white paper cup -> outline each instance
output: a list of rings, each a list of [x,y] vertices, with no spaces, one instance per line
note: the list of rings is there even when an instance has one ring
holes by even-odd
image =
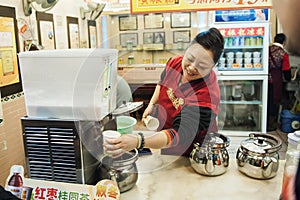
[[[235,55],[236,58],[242,58],[243,56],[243,52],[236,52]]]
[[[254,57],[253,60],[254,65],[255,64],[260,63],[260,58],[258,57]]]
[[[154,131],[152,130],[157,130],[157,129],[159,126],[159,121],[158,119],[153,117],[149,115],[147,117],[142,119],[143,122],[148,129]]]
[[[226,53],[227,60],[228,59],[233,59],[234,57],[234,52],[230,52]]]
[[[106,130],[105,132],[104,130],[102,134],[103,138],[103,144],[104,144],[108,143],[105,141],[108,139],[112,139],[119,138],[121,135],[122,134],[117,131],[113,130]],[[104,154],[107,154],[108,155],[105,151]],[[121,148],[120,150],[122,150]]]
[[[251,58],[252,56],[252,52],[245,52],[244,55],[245,58]]]
[[[117,131],[113,130],[105,130],[107,131],[103,131],[102,136],[103,134],[103,143],[106,143],[107,138],[108,139],[112,139],[119,138],[121,135],[122,134]]]
[[[253,52],[253,57],[256,58],[260,58],[260,54],[262,53],[259,52]]]
[[[236,58],[236,63],[241,64],[243,63],[243,58]]]
[[[245,63],[246,64],[251,64],[252,62],[252,58],[246,58],[244,59]]]

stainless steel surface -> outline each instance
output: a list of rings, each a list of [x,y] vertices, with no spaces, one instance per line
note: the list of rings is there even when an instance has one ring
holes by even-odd
[[[192,168],[198,173],[204,175],[211,176],[215,176],[220,175],[226,172],[229,165],[229,155],[226,147],[228,147],[230,143],[230,139],[226,136],[221,134],[215,133],[208,134],[206,139],[200,147],[199,143],[194,144],[194,148],[190,156],[190,160]]]
[[[253,178],[262,179],[268,179],[273,178],[276,174],[278,170],[279,164],[279,155],[278,151],[280,150],[282,143],[280,139],[272,135],[266,134],[258,134],[250,133],[248,139],[242,141],[240,146],[237,151],[236,158],[237,166],[239,171],[248,176]]]
[[[120,157],[116,158],[112,158],[108,156],[104,156],[101,163],[98,168],[100,177],[100,179],[110,179],[116,182],[117,183],[121,193],[129,190],[133,187],[134,187],[137,181],[138,177],[138,172],[136,164],[136,162],[138,158],[138,152],[135,148],[135,150],[131,152],[127,152]]]

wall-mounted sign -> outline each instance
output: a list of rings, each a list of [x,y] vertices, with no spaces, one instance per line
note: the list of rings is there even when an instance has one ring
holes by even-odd
[[[264,36],[265,32],[265,31],[264,27],[246,27],[244,28],[219,28],[219,30],[224,37],[241,36]]]
[[[186,11],[214,10],[230,10],[235,9],[256,8],[271,8],[272,4],[271,0],[161,0],[157,1],[151,0],[131,0],[131,14],[147,13],[164,12]]]
[[[215,22],[232,22],[251,21],[255,21],[260,22],[269,21],[269,9],[245,9],[241,10],[219,10],[215,11]]]
[[[144,16],[144,28],[147,29],[156,29],[163,28],[164,24],[163,25],[164,20],[163,19],[163,15],[159,13],[155,14],[151,14],[153,13],[145,15]]]
[[[17,57],[17,53],[19,52],[19,47],[18,40],[19,42],[18,33],[18,28],[17,24],[15,8],[11,7],[1,6],[0,4],[0,86],[1,94],[2,98],[14,94],[18,93],[22,91],[22,84],[20,80],[20,75]]]
[[[137,22],[137,16],[119,16],[119,29],[120,31],[137,30],[138,25]]]
[[[9,85],[17,83],[20,81],[19,78],[18,66],[17,57],[16,43],[15,34],[15,27],[14,18],[6,17],[1,17],[0,20],[0,87]]]
[[[185,12],[178,12],[180,13],[175,12],[173,13],[171,13],[171,28],[189,28],[191,25],[191,14],[189,12],[183,13]]]

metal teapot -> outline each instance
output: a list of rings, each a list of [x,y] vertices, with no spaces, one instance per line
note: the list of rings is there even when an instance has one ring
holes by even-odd
[[[279,164],[279,156],[278,152],[281,147],[282,143],[280,139],[274,136],[267,134],[260,134],[250,133],[248,139],[242,141],[240,146],[237,151],[236,158],[237,165],[239,171],[248,176],[253,178],[262,179],[267,179],[271,178],[275,176],[278,170]]]
[[[138,173],[137,169],[136,162],[138,158],[138,152],[135,148],[133,151],[127,152],[125,153],[121,156],[117,158],[112,158],[108,156],[104,156],[101,161],[101,163],[98,168],[99,173],[100,175],[100,179],[110,179],[116,182],[118,185],[120,192],[124,192],[129,190],[133,188],[137,181],[138,177]]]
[[[230,143],[230,139],[226,136],[218,133],[208,133],[205,140],[201,146],[197,143],[194,144],[194,148],[191,153],[189,159],[191,163],[192,168],[198,173],[204,175],[211,176],[215,176],[220,175],[226,172],[229,165],[229,155],[226,147],[228,147]]]

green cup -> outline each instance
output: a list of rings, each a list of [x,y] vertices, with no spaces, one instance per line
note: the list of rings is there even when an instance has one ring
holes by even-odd
[[[134,126],[137,122],[138,121],[134,118],[130,116],[117,116],[116,120],[117,122],[117,131],[122,134],[126,134],[131,133],[133,132],[133,128]]]

